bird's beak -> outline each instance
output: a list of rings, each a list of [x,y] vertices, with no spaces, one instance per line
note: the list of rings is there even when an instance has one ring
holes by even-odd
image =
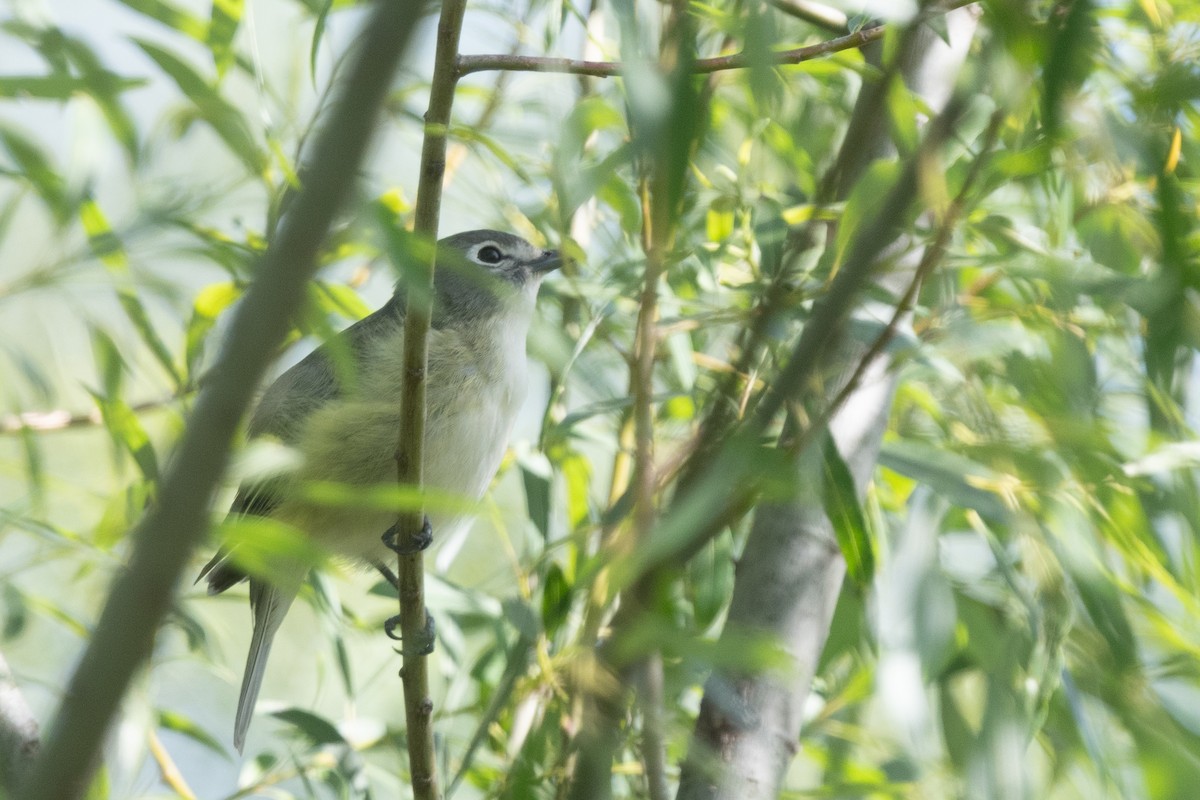
[[[529,264],[529,267],[532,272],[538,274],[544,274],[552,271],[561,268],[563,264],[563,259],[559,252],[554,250],[543,251],[541,256]]]

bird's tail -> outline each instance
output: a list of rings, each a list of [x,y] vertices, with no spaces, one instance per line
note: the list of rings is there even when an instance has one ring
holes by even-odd
[[[234,742],[237,751],[241,753],[260,689],[272,643],[277,631],[298,591],[299,581],[289,581],[285,588],[252,578],[250,592],[253,621],[253,632],[241,687],[235,723]]]

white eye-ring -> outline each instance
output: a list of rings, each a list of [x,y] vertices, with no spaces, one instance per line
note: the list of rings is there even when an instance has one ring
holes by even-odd
[[[477,250],[476,257],[480,262],[488,264],[497,264],[502,260],[503,255],[499,249],[493,245],[486,245]]]

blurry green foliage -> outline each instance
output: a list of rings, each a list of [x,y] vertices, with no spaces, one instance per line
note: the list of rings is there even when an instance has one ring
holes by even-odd
[[[982,159],[944,257],[915,298],[914,335],[892,341],[900,381],[871,489],[860,507],[841,456],[826,447],[823,500],[854,578],[844,586],[785,797],[1188,798],[1200,779],[1200,501],[1197,445],[1200,252],[1195,164],[1200,163],[1200,10],[1187,1],[1013,3],[987,1],[965,72],[963,119],[920,200],[941,212]],[[438,627],[436,723],[447,777],[460,775],[459,797],[554,797],[568,779],[584,693],[620,694],[595,664],[595,643],[607,635],[614,586],[653,552],[631,553],[626,498],[633,438],[628,364],[643,276],[646,164],[660,165],[651,221],[674,228],[660,292],[654,421],[658,464],[673,466],[717,403],[750,404],[770,387],[807,316],[921,141],[925,103],[895,84],[880,107],[901,156],[875,161],[843,202],[822,202],[818,186],[835,161],[862,78],[875,72],[855,50],[789,67],[772,66],[764,54],[833,36],[766,3],[691,3],[696,58],[746,49],[751,68],[702,78],[662,75],[657,65],[662,7],[646,2],[586,7],[535,0],[528,7],[470,6],[467,41],[484,49],[573,56],[586,24],[604,56],[629,62],[625,79],[477,75],[461,88],[453,129],[446,229],[492,226],[548,240],[578,261],[545,286],[531,349],[550,374],[540,441],[517,441],[475,535],[430,556],[451,571],[428,590]],[[24,59],[0,61],[0,270],[2,457],[0,646],[45,719],[129,545],[123,535],[154,495],[153,484],[235,304],[301,170],[298,154],[360,10],[353,3],[123,0],[112,24],[126,48],[97,44],[73,21],[19,12],[0,26],[0,48]],[[162,795],[177,771],[201,796],[392,797],[406,780],[397,663],[378,631],[395,595],[355,574],[346,582],[317,577],[303,595],[317,622],[278,674],[293,680],[267,692],[290,703],[259,723],[240,771],[226,741],[242,644],[229,633],[245,612],[186,589],[96,792],[128,797]],[[744,630],[717,644],[751,516],[744,513],[699,546],[623,642],[631,657],[654,650],[664,656],[667,749],[672,767],[682,759],[704,676],[713,665],[780,670],[781,646]],[[389,290],[386,255],[405,252],[412,179],[373,174],[327,244],[324,270],[292,339],[326,338]],[[777,451],[755,442],[729,474],[751,474],[774,499],[799,491]],[[249,559],[288,554],[322,562],[275,525],[230,520],[219,531],[260,544]],[[423,110],[425,65],[413,64],[394,93],[385,126],[412,133]],[[640,715],[624,726],[613,791],[620,797],[643,797]],[[413,493],[313,486],[317,501],[409,507]],[[780,297],[757,356],[722,394],[766,297]],[[686,540],[705,518],[665,519],[655,548]],[[918,247],[937,234],[937,221],[913,205],[905,227]],[[984,125],[1000,111],[997,146],[982,153]],[[258,50],[266,35],[286,51],[280,68]],[[182,708],[178,686],[206,698]],[[880,325],[853,329],[869,346]]]

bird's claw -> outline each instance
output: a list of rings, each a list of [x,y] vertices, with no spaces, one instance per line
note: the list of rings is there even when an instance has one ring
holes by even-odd
[[[414,637],[411,648],[402,647],[401,652],[404,657],[429,655],[435,649],[436,633],[436,624],[432,615],[426,610],[425,617],[425,625]],[[400,616],[396,615],[385,620],[384,625],[385,634],[390,638],[396,641],[402,641],[402,636],[396,632],[400,625]]]
[[[382,536],[382,541],[387,548],[401,555],[413,555],[421,552],[429,547],[433,539],[432,527],[427,514],[423,520],[422,526],[418,532],[409,534],[405,542],[401,542],[401,534],[394,523]]]

